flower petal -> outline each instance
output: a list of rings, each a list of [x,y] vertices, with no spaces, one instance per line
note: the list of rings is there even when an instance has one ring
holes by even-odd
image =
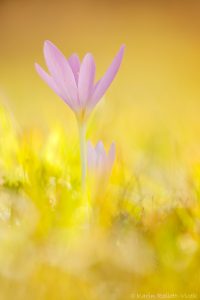
[[[78,84],[78,80],[80,68],[80,61],[78,55],[75,53],[74,53],[68,58],[68,62],[72,70],[77,84]]]
[[[121,64],[122,59],[124,54],[124,50],[125,46],[123,44],[115,57],[112,63],[103,77],[102,77],[95,90],[92,97],[92,106],[94,107],[104,94],[114,79],[118,71]]]
[[[43,69],[39,64],[35,63],[35,68],[40,77],[44,80],[55,93],[65,101],[63,102],[66,102],[72,109],[70,101],[66,96],[67,95],[63,95],[63,94],[58,87],[53,77],[51,76],[44,70]]]
[[[115,143],[112,143],[109,150],[108,155],[108,167],[110,170],[111,171],[113,164],[115,159],[116,151]]]
[[[91,142],[89,141],[88,140],[87,147],[87,160],[89,169],[94,169],[96,164],[96,155],[95,150]]]
[[[78,94],[76,82],[71,68],[67,60],[57,47],[49,41],[45,41],[44,46],[44,54],[47,66],[55,81],[57,85],[60,89],[67,97],[70,101],[72,106],[76,109],[77,109],[78,101]]]
[[[35,68],[40,77],[51,87],[58,96],[61,96],[61,94],[58,87],[57,86],[52,76],[51,76],[45,71],[43,69],[39,64],[35,63]]]
[[[78,85],[78,90],[80,103],[84,106],[90,98],[93,90],[94,79],[95,75],[95,63],[93,57],[90,53],[87,53],[83,59],[80,69]]]
[[[106,154],[103,143],[102,141],[99,141],[96,145],[95,149],[99,156],[100,155],[106,155]]]
[[[98,171],[103,171],[104,168],[105,170],[106,164],[106,152],[104,148],[104,146],[102,142],[103,141],[99,141],[96,146],[95,148],[97,157],[97,163],[96,161],[97,167],[100,170]]]

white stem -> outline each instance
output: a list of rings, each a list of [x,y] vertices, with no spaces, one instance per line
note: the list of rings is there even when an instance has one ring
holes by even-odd
[[[83,190],[85,190],[86,184],[86,179],[87,165],[86,148],[86,123],[83,122],[78,124],[79,126],[79,132],[80,150],[81,168],[81,178],[82,186]]]

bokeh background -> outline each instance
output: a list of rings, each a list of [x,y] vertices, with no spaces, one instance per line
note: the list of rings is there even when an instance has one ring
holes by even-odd
[[[200,60],[199,55],[200,41],[199,37],[200,25],[199,16],[200,10],[198,1],[79,1],[18,1],[0,0],[0,38],[1,42],[0,53],[0,79],[1,101],[13,111],[20,124],[45,124],[47,120],[58,120],[64,123],[71,121],[72,116],[67,109],[38,77],[33,66],[35,60],[44,65],[42,50],[44,39],[52,40],[68,57],[73,51],[79,53],[81,58],[88,51],[94,54],[97,65],[97,77],[102,76],[122,42],[126,44],[126,55],[119,75],[106,97],[106,104],[112,112],[111,116],[116,115],[115,123],[120,120],[126,128],[132,126],[131,134],[134,138],[134,128],[150,126],[158,122],[168,129],[173,122],[179,127],[178,131],[186,129],[198,121],[199,93],[199,68]],[[126,110],[131,113],[130,119],[123,116]],[[166,120],[170,117],[171,121]]]
[[[196,0],[141,1],[131,0],[92,1],[36,0],[0,0],[0,105],[8,113],[14,127],[22,142],[17,162],[21,167],[13,171],[12,153],[17,145],[3,112],[1,112],[1,176],[8,179],[1,190],[0,223],[1,242],[0,261],[2,299],[29,299],[53,299],[133,299],[138,287],[141,291],[179,292],[186,291],[197,292],[199,284],[199,236],[200,140],[200,2]],[[139,229],[134,224],[132,233],[125,237],[124,248],[118,243],[119,249],[111,264],[109,264],[116,249],[105,241],[105,235],[95,231],[93,243],[89,237],[79,241],[75,252],[64,252],[66,231],[61,231],[66,225],[65,205],[58,208],[59,213],[52,223],[52,213],[47,216],[48,205],[41,206],[40,197],[53,201],[63,195],[62,203],[72,195],[59,181],[70,161],[78,152],[77,128],[72,112],[37,75],[33,65],[36,61],[44,67],[43,44],[46,39],[50,40],[58,46],[67,57],[76,52],[82,57],[87,52],[93,53],[97,67],[97,78],[103,75],[122,43],[126,43],[126,50],[123,62],[118,75],[107,93],[95,110],[88,127],[88,137],[94,142],[101,138],[108,145],[115,139],[117,147],[117,164],[112,182],[117,189],[111,192],[112,197],[123,198],[123,202],[129,202],[121,212],[127,216],[127,206],[133,210],[134,220],[139,221]],[[42,213],[43,219],[36,234],[33,228],[37,222],[34,208],[21,198],[16,210],[22,221],[22,233],[4,211],[18,201],[18,196],[8,196],[8,187],[17,187],[25,171],[32,180],[33,187],[24,187],[25,193]],[[44,144],[45,159],[48,163],[45,185],[49,179],[53,186],[46,195],[39,185],[45,171],[38,175],[37,170],[44,162],[36,157]],[[91,254],[95,248],[100,249],[98,264]],[[92,272],[87,270],[90,260],[90,255],[95,266]],[[14,229],[5,226],[6,221],[13,223]],[[31,164],[25,160],[27,153],[31,155]],[[71,149],[66,161],[64,149]],[[62,140],[62,148],[56,146]],[[31,273],[30,280],[25,277]],[[133,259],[129,253],[135,254]],[[72,286],[80,287],[75,290]],[[80,253],[77,249],[84,249]]]

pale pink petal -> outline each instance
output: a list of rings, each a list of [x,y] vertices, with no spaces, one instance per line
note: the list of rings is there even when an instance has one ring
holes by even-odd
[[[79,100],[82,106],[84,106],[90,98],[93,90],[94,79],[95,75],[95,63],[93,57],[90,53],[89,53],[85,55],[85,56],[80,67],[80,71],[79,75],[78,86]]]
[[[44,54],[47,66],[55,81],[57,85],[60,89],[62,93],[66,95],[68,99],[70,99],[71,104],[74,108],[76,111],[78,104],[78,94],[76,82],[71,68],[67,60],[57,47],[50,42],[51,41],[46,41],[44,44]]]
[[[108,166],[110,170],[111,170],[114,163],[116,152],[116,150],[115,143],[112,143],[109,150],[108,155]]]
[[[89,141],[88,140],[87,147],[87,160],[89,169],[91,169],[95,168],[96,160],[96,156],[95,149],[93,147],[92,143]]]
[[[118,71],[121,64],[122,59],[124,54],[124,50],[125,46],[123,44],[115,57],[112,63],[105,74],[101,79],[96,88],[93,94],[91,102],[92,102],[92,106],[94,107],[104,94],[114,79]]]
[[[43,69],[39,64],[35,63],[35,68],[37,72],[40,76],[53,90],[58,96],[61,96],[61,93],[55,82],[55,81],[52,76],[51,76],[45,71]]]
[[[95,105],[92,101],[91,96],[88,102],[87,101],[86,114],[88,116],[90,114]],[[93,85],[93,90],[91,94],[93,94],[95,90],[100,82],[100,79],[98,82],[95,82],[97,83]]]
[[[70,101],[60,90],[57,86],[56,82],[55,81],[52,76],[51,76],[44,70],[43,69],[39,64],[35,63],[35,68],[40,77],[46,82],[49,86],[62,100],[69,105],[71,109],[73,109],[71,105]]]
[[[97,88],[98,84],[99,86],[100,80],[98,80],[93,86],[92,96],[93,94]],[[89,104],[91,104],[91,100],[93,99],[90,99]]]
[[[100,141],[96,144],[95,151],[99,154],[97,155],[105,154],[106,156],[106,154],[103,143],[104,142]]]
[[[97,156],[97,162],[96,162],[98,170],[101,172],[106,168],[106,151],[105,151],[103,143],[100,141],[99,141],[96,146],[95,148]]]
[[[76,84],[78,84],[78,80],[80,68],[80,61],[78,55],[75,53],[74,53],[69,57],[68,62],[73,72],[76,82]]]

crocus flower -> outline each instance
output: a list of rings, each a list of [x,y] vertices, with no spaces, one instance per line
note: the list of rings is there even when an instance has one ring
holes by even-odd
[[[78,55],[74,53],[67,59],[53,43],[49,41],[45,41],[44,46],[44,55],[47,67],[49,72],[44,71],[42,67],[36,63],[35,66],[38,73],[41,77],[53,90],[58,96],[62,98],[67,105],[73,110],[79,122],[84,122],[87,118],[93,109],[105,93],[115,77],[119,69],[124,53],[124,46],[123,44],[103,77],[95,83],[95,63],[92,54],[87,53],[84,57],[81,63],[78,56]]]
[[[103,77],[95,83],[95,76],[96,66],[92,54],[88,53],[86,54],[81,63],[77,54],[72,54],[67,60],[65,57],[55,45],[49,41],[45,41],[44,46],[44,55],[47,67],[49,72],[46,72],[41,66],[36,63],[35,66],[38,73],[42,78],[54,91],[57,95],[61,97],[64,101],[74,112],[78,122],[80,146],[81,166],[81,177],[83,190],[85,190],[86,168],[87,163],[86,160],[86,121],[91,112],[96,105],[105,93],[115,77],[119,69],[124,53],[124,46],[123,44]]]
[[[103,144],[100,140],[94,148],[90,141],[88,141],[87,148],[87,154],[88,170],[94,174],[95,174],[101,177],[103,176],[105,178],[110,175],[114,163],[115,157],[115,145],[116,144],[112,143],[108,152],[107,154],[105,150]]]

